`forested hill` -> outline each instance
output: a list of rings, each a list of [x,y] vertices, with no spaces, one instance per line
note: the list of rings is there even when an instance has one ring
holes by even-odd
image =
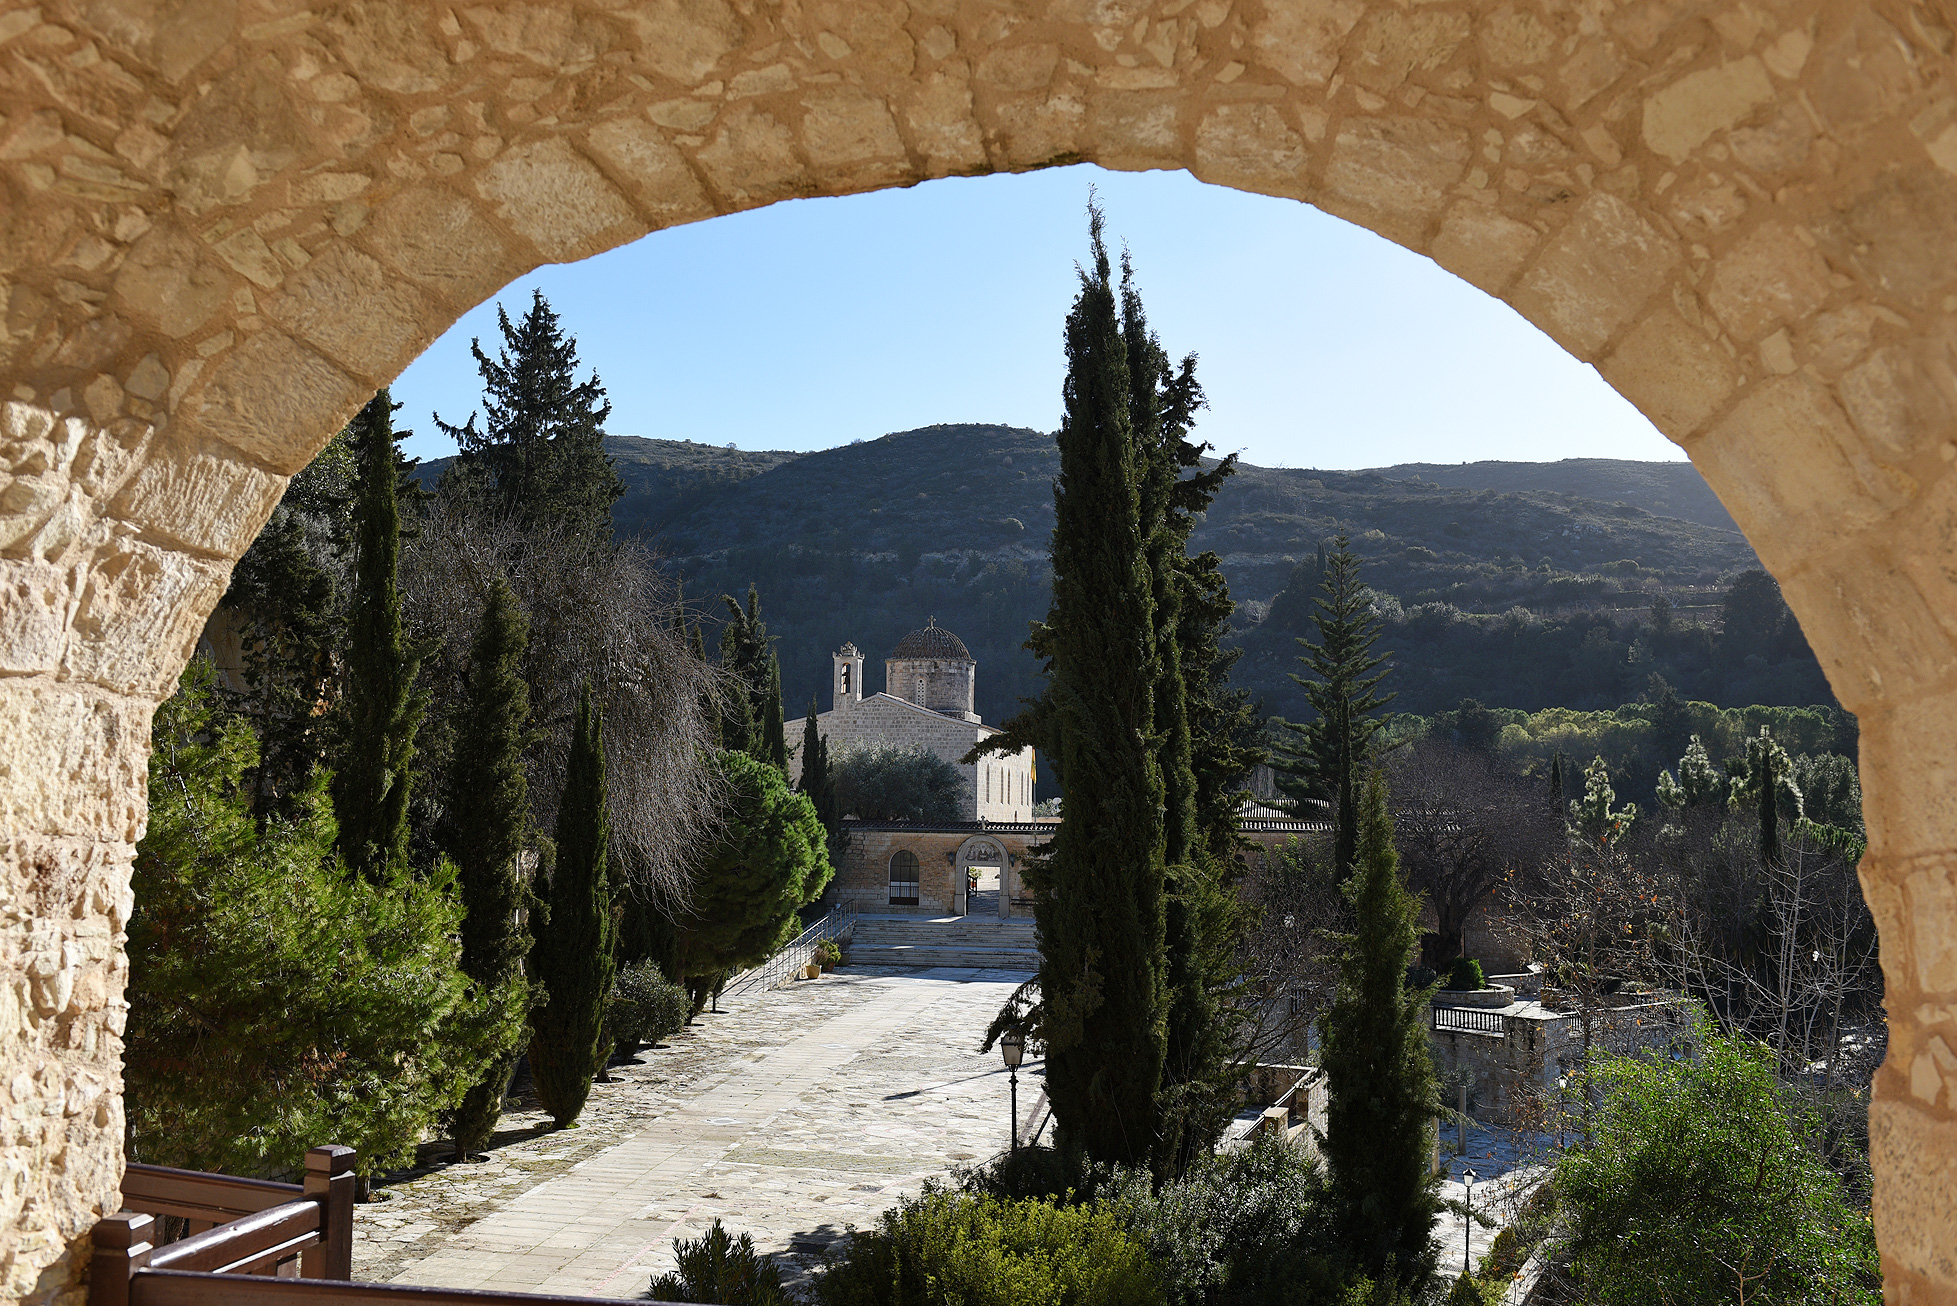
[[[1378,469],[1388,479],[1420,478],[1447,487],[1502,491],[1536,490],[1605,502],[1624,502],[1661,516],[1670,516],[1730,531],[1738,530],[1736,523],[1690,462],[1650,462],[1607,459],[1568,459],[1555,462],[1512,462],[1490,461],[1454,464],[1413,463]]]
[[[1348,472],[1242,467],[1199,527],[1194,544],[1217,552],[1241,606],[1238,637],[1247,649],[1240,679],[1276,711],[1296,716],[1291,635],[1304,632],[1319,542],[1344,529],[1366,560],[1366,579],[1401,606],[1388,631],[1402,710],[1431,713],[1471,695],[1494,707],[1611,706],[1640,694],[1651,671],[1663,671],[1686,696],[1718,702],[1830,702],[1799,636],[1769,631],[1749,655],[1690,634],[1693,621],[1716,626],[1726,585],[1757,561],[1737,531],[1700,522],[1690,466],[1585,460],[1551,464],[1478,464]],[[770,633],[778,638],[790,712],[828,684],[831,651],[851,639],[870,656],[870,688],[881,688],[880,661],[901,635],[932,617],[964,638],[980,663],[979,712],[997,722],[1038,689],[1037,665],[1019,645],[1048,604],[1047,546],[1057,454],[1051,434],[996,425],[940,425],[808,454],[742,451],[686,442],[615,436],[606,442],[630,488],[614,514],[620,528],[648,535],[700,601],[759,585]],[[1639,635],[1659,594],[1676,604],[1679,631]],[[1612,494],[1608,501],[1575,493],[1584,486]],[[1476,486],[1444,484],[1474,474]]]

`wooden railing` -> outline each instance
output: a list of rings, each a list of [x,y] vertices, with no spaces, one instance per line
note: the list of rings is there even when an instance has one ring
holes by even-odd
[[[122,1188],[122,1210],[103,1218],[94,1229],[89,1306],[128,1306],[136,1299],[135,1284],[147,1274],[168,1270],[210,1275],[263,1276],[315,1280],[350,1280],[355,1182],[353,1148],[320,1146],[307,1152],[304,1183],[297,1185],[137,1164],[127,1165]],[[167,1241],[157,1217],[184,1220],[185,1236]]]
[[[94,1227],[88,1306],[299,1306],[307,1302],[336,1306],[546,1306],[550,1303],[596,1303],[598,1299],[352,1282],[354,1149],[324,1146],[308,1151],[304,1184],[291,1184],[134,1164],[127,1166],[122,1189],[123,1209],[102,1219]],[[185,1235],[165,1242],[157,1218],[184,1220]]]

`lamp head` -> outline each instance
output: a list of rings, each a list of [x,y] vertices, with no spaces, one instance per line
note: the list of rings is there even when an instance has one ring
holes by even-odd
[[[1005,1066],[1010,1069],[1015,1069],[1022,1064],[1024,1053],[1024,1035],[1016,1031],[1006,1033],[1001,1037],[999,1045]]]
[[[1464,1170],[1464,1179],[1467,1186],[1472,1187],[1473,1184],[1478,1181],[1478,1176],[1472,1168]]]

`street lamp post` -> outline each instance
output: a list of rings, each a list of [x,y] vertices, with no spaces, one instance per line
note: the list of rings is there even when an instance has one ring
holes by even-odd
[[[1009,1071],[1011,1102],[1011,1132],[1009,1150],[1016,1153],[1017,1142],[1016,1071],[1022,1062],[1024,1053],[1024,1035],[1014,1030],[1003,1035],[999,1044],[1004,1062]]]
[[[1472,1273],[1471,1258],[1471,1237],[1473,1224],[1472,1209],[1472,1188],[1478,1177],[1473,1168],[1464,1170],[1464,1180],[1466,1192],[1466,1216],[1464,1226],[1464,1274]]]

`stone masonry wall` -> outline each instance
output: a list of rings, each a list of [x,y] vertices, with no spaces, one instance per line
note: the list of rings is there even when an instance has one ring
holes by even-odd
[[[51,1298],[77,1283],[76,1241],[115,1195],[120,1135],[118,1037],[129,858],[143,827],[147,725],[242,552],[294,472],[359,404],[463,312],[536,264],[583,258],[660,228],[774,202],[1087,159],[1120,169],[1185,168],[1206,181],[1312,203],[1423,254],[1511,305],[1604,377],[1692,455],[1782,584],[1841,700],[1859,715],[1870,849],[1861,872],[1881,929],[1893,1037],[1872,1113],[1877,1217],[1890,1302],[1957,1304],[1957,283],[1957,14],[1942,0],[1034,0],[601,0],[467,5],[287,0],[13,0],[0,6],[0,993],[0,1298]]]

